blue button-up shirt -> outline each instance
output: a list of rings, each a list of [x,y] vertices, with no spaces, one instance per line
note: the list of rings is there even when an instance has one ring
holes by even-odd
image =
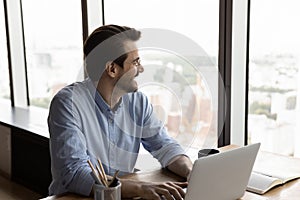
[[[106,173],[112,175],[116,170],[120,170],[121,174],[133,172],[141,143],[165,168],[170,160],[176,156],[184,154],[183,150],[177,142],[168,136],[163,124],[154,114],[152,106],[145,95],[139,92],[129,93],[122,97],[116,109],[112,110],[97,91],[93,83],[89,78],[83,81],[75,83],[64,88],[54,97],[51,103],[48,121],[50,136],[51,167],[53,180],[49,188],[50,195],[59,194],[66,192],[73,192],[85,195],[89,195],[93,185],[94,181],[90,174],[91,170],[86,160],[91,160],[95,165],[97,157],[101,159]]]

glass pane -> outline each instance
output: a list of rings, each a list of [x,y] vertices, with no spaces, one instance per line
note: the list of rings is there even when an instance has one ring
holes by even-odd
[[[27,0],[22,2],[23,9],[25,37],[26,53],[28,76],[30,103],[32,105],[47,108],[53,96],[63,87],[77,80],[83,80],[82,59],[83,59],[82,48],[82,31],[81,8],[81,0],[66,0],[62,1],[58,0]]]
[[[262,142],[261,148],[265,150],[291,156],[299,155],[300,140],[299,139],[299,121],[300,117],[299,112],[299,94],[298,87],[300,83],[300,76],[299,72],[300,60],[300,28],[296,25],[300,16],[299,10],[300,2],[296,0],[288,0],[284,1],[276,0],[251,0],[250,39],[249,86],[249,99],[248,106],[249,110],[248,121],[248,143]]]
[[[102,16],[102,0],[89,0],[87,1],[88,19],[88,34],[91,34],[93,31],[95,29],[102,25],[103,21]]]
[[[188,150],[217,146],[216,118],[217,114],[217,96],[218,92],[217,85],[217,80],[218,74],[217,69],[219,25],[219,1],[215,0],[204,0],[200,1],[194,0],[188,2],[182,1],[167,0],[163,1],[130,0],[126,1],[118,0],[110,0],[105,2],[105,20],[106,24],[113,24],[124,25],[136,28],[142,31],[142,35],[139,52],[145,71],[138,77],[140,90],[148,96],[158,117],[164,122],[169,133],[184,146]],[[145,42],[152,42],[157,41],[158,46],[145,46]],[[171,41],[171,43],[166,43],[167,47],[160,47],[166,41]],[[187,48],[189,52],[184,52]]]
[[[8,66],[7,48],[6,43],[7,45],[6,38],[6,32],[5,27],[3,1],[1,1],[0,4],[0,49],[0,99],[10,99],[9,77]]]

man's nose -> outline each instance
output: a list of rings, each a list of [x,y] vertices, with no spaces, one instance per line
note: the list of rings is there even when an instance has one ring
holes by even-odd
[[[144,67],[141,65],[139,65],[138,68],[138,72],[141,73],[144,71]]]

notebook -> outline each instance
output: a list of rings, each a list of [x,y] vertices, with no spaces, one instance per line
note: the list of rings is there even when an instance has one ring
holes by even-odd
[[[253,144],[224,152],[197,159],[194,163],[185,198],[185,200],[232,200],[241,198],[244,195],[249,179],[260,145],[260,143]]]

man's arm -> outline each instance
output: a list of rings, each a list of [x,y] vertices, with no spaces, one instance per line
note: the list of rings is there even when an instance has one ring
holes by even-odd
[[[91,170],[87,162],[89,159],[83,137],[79,139],[82,134],[75,119],[72,103],[70,98],[55,97],[52,101],[48,121],[50,136],[50,150],[53,182],[50,188],[50,194],[59,194],[68,191],[88,196],[90,192],[94,181],[90,174]]]
[[[169,200],[173,200],[174,198],[180,200],[185,197],[185,193],[182,188],[187,187],[187,182],[164,182],[160,183],[154,182],[145,182],[133,180],[125,179],[121,179],[122,185],[122,197],[127,198],[137,197],[141,197],[144,199],[154,199],[160,200],[162,195]],[[192,161],[187,156],[183,155],[178,155],[171,160],[168,165],[167,168],[171,171],[179,175],[180,176],[184,177],[188,180],[193,166]]]
[[[122,189],[122,198],[126,198],[141,197],[142,199],[161,200],[162,195],[163,196],[168,200],[181,200],[184,198],[185,194],[184,190],[182,188],[188,187],[186,182],[159,182],[161,183],[155,182],[146,182],[134,180],[126,179],[120,179],[120,180],[122,184],[121,191]]]
[[[167,166],[168,169],[173,172],[185,178],[189,179],[190,174],[192,170],[193,165],[191,159],[184,155],[178,155],[171,160]]]
[[[123,198],[130,199],[132,198],[139,197],[143,199],[148,199],[161,200],[163,195],[166,199],[174,200],[174,199],[178,200],[182,200],[184,198],[185,194],[184,190],[182,189],[187,187],[187,182],[147,182],[135,180],[127,178],[118,178],[122,185],[121,190],[122,199]],[[94,196],[94,192],[93,188],[89,196]],[[108,179],[112,179],[112,177],[108,175],[107,174]]]

